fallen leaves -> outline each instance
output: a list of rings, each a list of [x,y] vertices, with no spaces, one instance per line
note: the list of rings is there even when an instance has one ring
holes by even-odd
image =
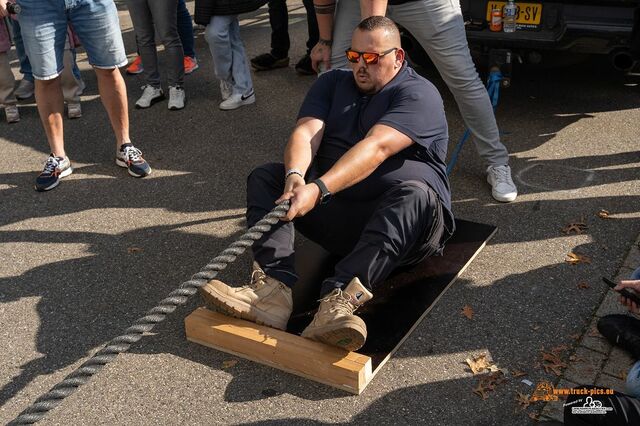
[[[470,320],[474,319],[473,318],[474,312],[471,306],[467,305],[465,305],[462,310],[461,313]]]
[[[486,357],[486,354],[482,354],[471,358],[467,358],[466,361],[474,375],[478,374],[486,370],[491,371],[491,367],[495,367],[495,365],[489,362]]]
[[[228,361],[223,361],[222,366],[223,369],[227,369],[235,366],[238,362],[237,360],[226,360]]]
[[[484,400],[488,398],[487,393],[495,390],[497,386],[507,381],[502,371],[496,371],[483,376],[479,380],[476,388],[473,388],[473,393],[479,396]]]
[[[516,393],[516,400],[519,406],[520,406],[520,410],[524,410],[529,406],[531,402],[530,399],[530,395],[526,394],[526,395],[518,391]]]
[[[138,253],[143,251],[143,249],[139,247],[128,247],[127,250],[128,253],[131,254]]]
[[[602,219],[609,219],[610,217],[610,212],[606,210],[602,209],[597,213],[597,216]]]
[[[585,282],[581,282],[577,284],[577,288],[580,289],[589,289],[590,287],[590,285]]]
[[[586,263],[589,264],[591,263],[591,259],[588,256],[572,252],[571,252],[566,255],[565,262],[572,264]]]
[[[527,374],[526,372],[519,370],[515,370],[511,372],[512,376],[516,378],[524,376],[528,375]]]
[[[562,369],[567,367],[567,364],[563,362],[559,353],[569,348],[565,345],[561,345],[554,348],[549,352],[545,352],[543,347],[541,351],[542,359],[542,366],[547,374],[551,372],[557,376],[561,376]]]
[[[535,412],[532,412],[528,413],[528,415],[532,420],[537,421],[539,420],[539,414]]]
[[[583,219],[579,222],[574,222],[570,223],[560,230],[565,234],[569,235],[572,231],[576,234],[582,234],[586,229],[587,231],[588,227],[585,222],[583,217]]]

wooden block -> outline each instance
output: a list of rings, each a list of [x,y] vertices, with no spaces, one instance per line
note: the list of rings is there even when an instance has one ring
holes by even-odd
[[[373,377],[371,357],[333,347],[282,331],[243,320],[234,318],[203,308],[198,308],[185,318],[187,340],[260,363],[356,394],[360,394]]]

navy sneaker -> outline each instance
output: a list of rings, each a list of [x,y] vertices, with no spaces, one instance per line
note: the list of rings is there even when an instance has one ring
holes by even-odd
[[[148,176],[152,171],[149,165],[142,156],[142,152],[130,143],[124,143],[117,152],[116,157],[116,164],[121,167],[127,168],[130,175],[138,178]]]
[[[56,187],[59,183],[61,178],[65,177],[71,174],[73,172],[69,158],[57,157],[51,154],[48,158],[45,164],[44,169],[41,174],[36,178],[35,189],[41,192],[50,190]]]

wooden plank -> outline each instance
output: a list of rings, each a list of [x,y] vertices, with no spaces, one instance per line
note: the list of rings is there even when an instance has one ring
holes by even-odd
[[[360,394],[373,377],[371,357],[320,343],[289,333],[243,320],[234,318],[203,308],[198,308],[185,318],[185,325],[187,340],[260,363],[356,394]]]

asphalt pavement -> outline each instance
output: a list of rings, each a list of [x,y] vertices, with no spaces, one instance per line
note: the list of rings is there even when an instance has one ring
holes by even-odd
[[[184,341],[183,318],[202,302],[195,298],[59,406],[42,424],[223,424],[334,423],[480,425],[525,425],[534,409],[519,410],[515,392],[531,393],[532,388],[520,380],[554,380],[540,365],[540,349],[575,344],[571,336],[585,330],[607,289],[599,277],[616,275],[640,231],[640,108],[640,78],[618,75],[604,60],[588,59],[556,65],[516,67],[512,87],[502,91],[497,117],[520,194],[515,202],[503,205],[492,200],[482,164],[471,142],[464,148],[452,177],[453,207],[456,217],[499,226],[496,235],[360,396],[354,396],[310,381]],[[149,178],[135,179],[114,164],[114,139],[97,93],[96,79],[82,53],[78,62],[87,85],[82,101],[84,117],[65,123],[66,148],[76,170],[50,193],[35,193],[32,185],[49,152],[33,100],[21,103],[22,122],[10,126],[0,121],[0,385],[0,424],[10,420],[232,242],[244,230],[245,180],[252,167],[280,159],[299,106],[314,77],[298,76],[292,66],[305,53],[306,21],[300,2],[290,2],[291,64],[288,68],[253,74],[257,103],[228,113],[219,110],[220,95],[202,30],[195,31],[200,69],[186,78],[187,107],[174,113],[162,102],[145,111],[132,109],[143,82],[140,77],[127,77],[132,138],[155,170]],[[511,377],[483,399],[471,391],[478,383],[464,360],[485,353],[502,369],[525,371],[526,377]],[[250,57],[268,50],[270,29],[265,8],[243,17],[241,32]],[[454,100],[434,70],[420,70],[438,86],[445,100],[452,148],[465,130]],[[246,255],[221,275],[228,281],[246,280],[251,260]],[[125,9],[120,10],[127,53],[135,54],[134,36]],[[565,234],[560,229],[577,220],[589,226],[583,234]],[[588,256],[592,262],[574,265],[564,262],[570,251]],[[460,313],[467,304],[475,313],[471,321]],[[601,208],[610,212],[608,220],[597,216]]]

